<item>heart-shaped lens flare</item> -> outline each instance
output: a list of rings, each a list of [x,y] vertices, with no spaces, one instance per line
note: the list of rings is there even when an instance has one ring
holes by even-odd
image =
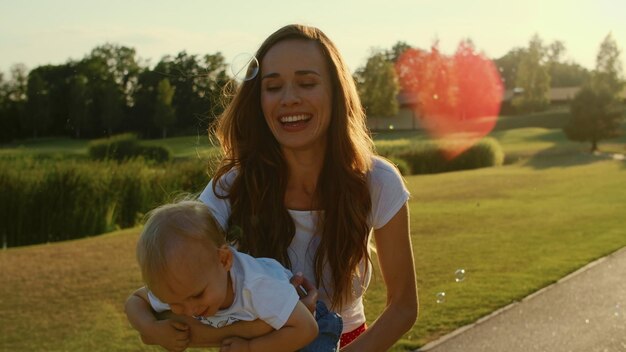
[[[477,53],[472,43],[464,40],[459,45],[455,54],[451,57],[441,54],[435,44],[429,52],[418,49],[407,49],[396,61],[396,70],[403,93],[408,100],[416,103],[413,107],[415,116],[419,116],[421,125],[432,136],[442,141],[441,146],[446,159],[455,158],[489,133],[497,122],[504,90],[500,74],[495,64],[481,53]]]
[[[232,61],[230,67],[234,79],[240,82],[247,81],[254,79],[257,75],[259,71],[259,63],[256,57],[248,53],[242,53],[235,56]]]

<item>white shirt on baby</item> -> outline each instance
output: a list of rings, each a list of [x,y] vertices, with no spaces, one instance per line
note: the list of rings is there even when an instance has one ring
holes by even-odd
[[[383,227],[396,214],[409,198],[409,193],[397,168],[382,158],[374,157],[372,169],[368,178],[368,183],[372,205],[371,213],[368,219],[371,234],[373,230]],[[319,245],[320,239],[316,232],[317,220],[319,216],[323,215],[323,211],[308,211],[288,210],[294,222],[296,231],[288,250],[293,272],[302,272],[306,279],[319,286],[315,280],[314,269],[314,257]],[[361,261],[359,273],[364,273],[365,266],[368,266],[367,275],[356,277],[353,282],[353,300],[347,303],[339,313],[342,317],[344,326],[343,333],[354,330],[366,321],[362,298],[369,284],[371,275],[371,269],[368,262]],[[209,206],[214,216],[223,228],[226,229],[231,211],[229,199],[219,199],[213,191],[213,181],[212,179],[200,196],[200,200]],[[233,180],[237,171],[233,169],[223,177],[216,188],[218,194],[225,195]],[[330,307],[331,290],[325,291],[320,289],[319,298]],[[326,270],[323,275],[326,282],[330,282],[331,276],[330,271]]]
[[[235,296],[233,304],[228,308],[219,311],[212,317],[195,317],[203,323],[215,327],[222,327],[238,321],[252,321],[260,318],[275,329],[280,329],[287,321],[299,300],[298,294],[289,281],[292,275],[290,271],[286,269],[276,260],[268,258],[255,258],[231,248],[233,252],[233,264],[230,271]],[[162,302],[149,291],[148,295],[151,306],[157,312],[162,312],[170,309],[169,305]]]

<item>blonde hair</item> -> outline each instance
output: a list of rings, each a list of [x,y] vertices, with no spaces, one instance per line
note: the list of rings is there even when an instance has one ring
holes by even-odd
[[[318,226],[321,241],[315,256],[315,279],[322,288],[333,288],[332,306],[339,309],[351,298],[353,277],[359,274],[358,265],[363,260],[369,260],[368,243],[369,226],[367,220],[371,207],[371,200],[367,182],[367,176],[371,168],[373,144],[365,123],[365,115],[358,96],[352,76],[335,45],[322,31],[317,28],[294,24],[283,27],[268,37],[256,52],[256,58],[261,63],[269,50],[278,42],[295,39],[315,42],[321,50],[331,76],[332,90],[331,114],[326,152],[316,192],[316,200],[325,212]],[[279,144],[268,127],[261,108],[261,79],[257,77],[242,84],[218,121],[214,131],[221,145],[223,158],[214,178],[213,191],[220,196],[216,188],[222,177],[233,168],[237,169],[237,174],[224,197],[230,200],[232,212],[228,222],[229,230],[227,237],[238,244],[239,249],[252,255],[275,258],[287,267],[291,267],[288,255],[288,248],[295,233],[295,226],[284,204],[284,199],[288,177],[288,169]],[[329,267],[332,277],[331,282],[323,282],[324,267]]]
[[[204,245],[219,247],[226,244],[224,233],[205,204],[198,201],[185,200],[160,206],[147,214],[148,218],[144,226],[136,246],[136,255],[146,286],[151,287],[157,278],[161,277],[166,272],[168,265],[168,256],[181,240],[189,240],[196,241]]]

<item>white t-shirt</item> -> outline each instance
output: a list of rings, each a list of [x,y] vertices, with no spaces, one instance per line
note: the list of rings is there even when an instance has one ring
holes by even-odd
[[[372,204],[372,209],[368,219],[370,231],[381,228],[396,214],[409,198],[409,193],[400,174],[394,166],[384,159],[374,157],[372,169],[368,178],[368,183]],[[323,215],[323,211],[310,211],[288,210],[294,222],[296,231],[288,252],[292,267],[292,272],[302,272],[305,278],[318,286],[314,273],[314,257],[320,241],[319,235],[315,235],[318,216]],[[355,277],[353,284],[353,300],[344,305],[341,314],[344,326],[343,332],[349,332],[366,322],[362,298],[369,284],[371,273],[368,262],[361,261],[359,273],[363,273],[366,265],[368,265],[367,275]],[[231,210],[229,199],[220,199],[213,192],[213,181],[212,179],[200,196],[200,200],[208,205],[215,217],[222,227],[226,229]],[[225,195],[236,174],[236,170],[230,170],[220,181],[216,188],[218,194]],[[330,299],[333,293],[320,290],[320,299],[330,307]],[[331,276],[330,271],[324,271],[323,276],[327,282],[331,282]]]
[[[233,254],[233,264],[230,271],[235,296],[233,304],[228,308],[218,311],[214,316],[206,317],[195,317],[203,323],[215,327],[222,327],[238,321],[252,321],[260,318],[275,329],[280,329],[287,321],[299,300],[298,294],[289,281],[292,275],[290,271],[286,269],[276,260],[268,258],[254,258],[246,254],[238,252],[232,248]],[[153,309],[158,312],[170,310],[170,306],[162,302],[149,291],[148,295],[150,303]]]

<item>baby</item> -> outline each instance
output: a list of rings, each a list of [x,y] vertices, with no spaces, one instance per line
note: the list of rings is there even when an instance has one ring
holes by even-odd
[[[132,294],[148,303],[156,313],[170,310],[175,314],[193,317],[212,327],[221,328],[235,322],[261,320],[275,329],[267,334],[249,339],[233,337],[222,340],[222,349],[230,351],[294,351],[304,347],[315,339],[318,334],[318,326],[314,317],[299,300],[299,295],[289,281],[292,274],[275,260],[267,258],[255,258],[237,251],[226,244],[224,235],[207,206],[200,202],[188,200],[161,206],[151,212],[137,244],[137,256],[145,287]],[[143,333],[152,330],[162,342],[158,344],[169,349],[174,346],[181,351],[188,347],[189,335],[185,336],[186,326],[180,322],[167,325],[159,324],[152,314],[144,314],[137,299],[127,301],[127,315],[132,325]]]

